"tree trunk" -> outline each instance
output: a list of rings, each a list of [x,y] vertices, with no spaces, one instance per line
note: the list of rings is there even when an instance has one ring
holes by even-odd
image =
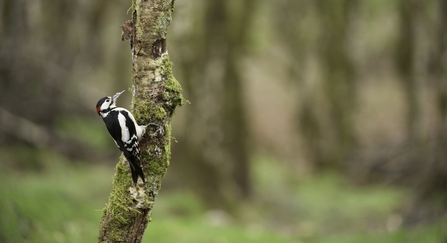
[[[171,128],[170,121],[176,107],[184,102],[181,93],[181,87],[172,74],[172,64],[169,60],[166,45],[167,30],[171,20],[174,7],[174,0],[151,0],[137,1],[133,0],[132,5],[133,19],[123,24],[123,39],[130,39],[132,56],[133,96],[132,112],[139,124],[158,123],[158,127],[152,126],[143,137],[140,143],[141,157],[141,164],[146,176],[146,184],[133,185],[126,160],[122,155],[116,167],[116,171],[113,181],[113,188],[111,193],[100,224],[99,237],[99,242],[141,242],[144,231],[149,221],[156,196],[161,186],[161,182],[169,164],[171,141]]]
[[[338,1],[324,0],[315,1],[321,24],[321,33],[319,37],[319,55],[322,67],[322,91],[326,101],[325,107],[311,107],[311,114],[303,107],[303,115],[308,117],[303,117],[303,125],[307,125],[314,122],[315,118],[320,110],[325,111],[324,118],[330,123],[323,124],[329,128],[325,134],[322,126],[313,124],[309,126],[313,131],[303,133],[310,142],[309,146],[313,152],[315,165],[320,168],[327,166],[340,168],[356,145],[356,136],[354,132],[354,127],[353,114],[356,108],[356,87],[355,72],[351,58],[348,51],[348,47],[350,19],[349,17],[355,6],[355,1],[349,0]],[[315,138],[308,138],[316,134],[318,140],[315,143]],[[307,101],[307,104],[312,105],[317,102]],[[303,130],[308,129],[303,126]]]
[[[176,136],[183,145],[178,147],[173,159],[185,160],[188,162],[176,164],[176,168],[170,172],[170,176],[181,179],[182,185],[191,190],[200,197],[209,208],[219,208],[231,211],[235,203],[244,198],[248,198],[252,189],[250,174],[250,165],[248,149],[249,137],[245,116],[243,73],[241,65],[247,52],[246,47],[249,41],[253,19],[256,15],[259,1],[253,0],[243,0],[232,6],[228,1],[220,0],[209,0],[199,7],[201,15],[193,31],[189,31],[180,38],[177,44],[184,47],[179,49],[181,53],[176,52],[183,68],[183,86],[192,105],[187,107],[188,111],[183,124],[186,128],[184,135]]]
[[[404,218],[404,225],[413,225],[431,221],[443,217],[447,211],[447,197],[445,193],[447,186],[447,153],[445,149],[447,146],[447,89],[446,70],[445,60],[447,51],[447,2],[443,0],[437,0],[437,16],[434,28],[433,49],[431,53],[430,62],[428,66],[428,71],[431,82],[431,93],[435,98],[436,103],[435,118],[428,135],[430,142],[427,147],[427,151],[424,155],[423,159],[420,163],[420,172],[415,180],[415,188],[413,192],[413,199],[407,212]],[[413,16],[413,14],[408,15]]]
[[[418,94],[419,90],[417,86],[414,70],[414,64],[415,55],[414,51],[415,45],[415,24],[417,16],[417,2],[410,0],[400,0],[398,5],[400,30],[397,43],[396,62],[397,70],[404,88],[406,101],[408,108],[406,121],[407,123],[407,132],[410,142],[419,142],[416,140],[420,139],[420,117],[421,117],[418,99],[419,99]]]

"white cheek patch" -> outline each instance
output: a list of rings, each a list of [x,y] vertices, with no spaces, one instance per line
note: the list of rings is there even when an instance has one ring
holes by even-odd
[[[109,108],[109,104],[110,106],[109,102],[104,102],[101,106],[101,111],[103,110],[107,110],[105,109]]]
[[[128,141],[130,137],[129,131],[126,125],[126,118],[120,112],[118,115],[118,119],[121,129],[121,140],[124,142]]]
[[[110,102],[105,102],[101,105],[100,110],[100,115],[104,118],[108,115],[109,111],[106,112],[106,111],[109,107],[110,106]]]

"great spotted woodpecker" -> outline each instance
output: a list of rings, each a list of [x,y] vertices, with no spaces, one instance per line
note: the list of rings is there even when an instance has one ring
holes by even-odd
[[[139,142],[146,131],[147,125],[156,125],[151,123],[143,126],[138,125],[132,114],[124,108],[116,107],[116,100],[124,91],[119,92],[114,95],[101,98],[96,105],[96,111],[103,119],[108,131],[114,140],[119,149],[122,151],[129,164],[134,184],[136,185],[138,180],[138,175],[145,183],[145,177],[140,164],[140,155]]]

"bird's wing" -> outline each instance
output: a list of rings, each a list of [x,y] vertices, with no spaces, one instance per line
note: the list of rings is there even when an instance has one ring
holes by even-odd
[[[122,135],[122,129],[120,128],[120,124],[117,118],[116,120],[116,117],[120,114],[116,111],[110,111],[109,115],[103,119],[106,125],[108,131],[111,136],[114,140],[116,144],[120,149],[120,150],[124,147],[123,143],[121,139]]]
[[[132,155],[138,158],[139,161],[139,143],[136,130],[135,124],[131,118],[130,116],[131,114],[127,112],[123,112],[123,116],[125,117],[125,122],[126,126],[128,129],[128,135],[127,140],[123,140],[125,148],[129,151],[132,151],[133,153]]]

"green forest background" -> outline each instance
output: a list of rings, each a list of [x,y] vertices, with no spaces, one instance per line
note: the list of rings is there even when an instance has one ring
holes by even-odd
[[[447,237],[447,65],[447,1],[435,0],[177,0],[168,38],[169,55],[174,64],[174,74],[182,85],[187,104],[177,110],[173,120],[173,143],[171,163],[154,207],[152,219],[143,238],[143,242],[193,242],[197,243],[270,242],[338,243],[361,242],[402,242],[447,243]],[[97,242],[100,218],[112,186],[114,167],[120,154],[93,107],[100,98],[127,89],[117,105],[131,108],[131,56],[128,42],[122,42],[120,25],[130,18],[130,0],[111,1],[103,0],[0,0],[0,242]]]

